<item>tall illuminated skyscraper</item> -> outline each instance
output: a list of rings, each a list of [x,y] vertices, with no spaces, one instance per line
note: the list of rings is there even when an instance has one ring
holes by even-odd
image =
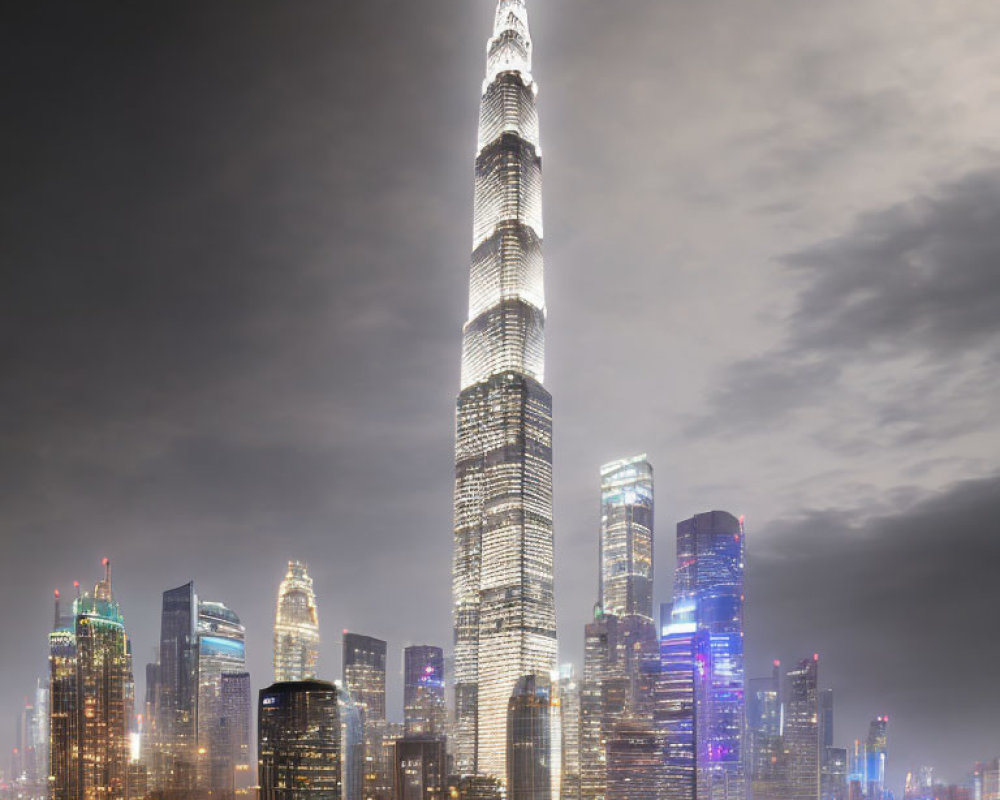
[[[151,789],[162,794],[185,795],[194,790],[196,782],[197,760],[197,698],[198,692],[197,669],[197,598],[192,581],[182,586],[163,592],[158,666],[153,670],[156,680],[152,742],[150,747],[149,780]]]
[[[745,687],[743,642],[744,562],[745,546],[742,521],[725,511],[710,511],[677,524],[677,563],[674,588],[674,614],[689,614],[688,628],[694,622],[694,712],[696,768],[696,795],[699,800],[745,800],[747,789],[745,750]]]
[[[319,633],[316,600],[311,577],[307,574],[307,567],[303,562],[289,561],[288,571],[279,588],[274,629],[274,667],[275,683],[313,679],[316,675],[319,647]]]
[[[788,800],[817,800],[820,796],[820,743],[818,671],[818,654],[811,658],[802,660],[786,674],[785,688],[786,698],[785,705],[784,734],[787,762]]]
[[[246,675],[245,630],[237,615],[222,603],[202,601],[198,603],[197,633],[198,645],[197,673],[198,677],[197,729],[198,759],[198,785],[201,790],[217,797],[229,797],[236,791],[237,769],[246,772],[249,741],[244,741],[246,721],[250,718],[250,691],[241,694],[236,691],[243,683],[238,676]]]
[[[457,773],[481,773],[503,779],[506,774],[506,726],[508,702],[517,680],[528,674],[549,674],[555,668],[557,653],[553,576],[551,397],[542,384],[545,309],[542,258],[541,167],[535,85],[531,72],[532,50],[525,0],[499,0],[487,55],[480,111],[468,320],[463,329],[461,388],[457,403],[453,574],[456,700],[455,755]]]
[[[343,636],[343,675],[344,685],[359,710],[362,724],[364,745],[364,774],[363,797],[367,800],[387,800],[392,791],[392,765],[383,748],[384,735],[386,731],[386,642],[376,638],[346,631]]]
[[[120,607],[112,595],[110,562],[105,558],[105,575],[92,592],[79,595],[73,603],[72,628],[60,626],[50,639],[51,688],[55,702],[51,706],[51,758],[53,766],[49,796],[54,800],[125,800],[129,759],[129,734],[134,688],[131,664],[131,651]]]
[[[624,619],[630,616],[639,616],[653,625],[653,470],[645,454],[611,462],[601,467],[601,510],[600,577],[601,604],[605,612]]]

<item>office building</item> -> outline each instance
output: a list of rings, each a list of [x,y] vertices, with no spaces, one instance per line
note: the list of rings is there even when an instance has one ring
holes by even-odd
[[[463,329],[461,384],[456,413],[453,578],[456,704],[454,755],[459,774],[480,773],[503,780],[506,773],[506,718],[511,689],[524,674],[549,674],[556,666],[557,653],[553,572],[552,476],[552,400],[544,385],[544,300],[542,256],[541,167],[535,82],[531,73],[532,49],[525,0],[499,0],[487,53],[486,72],[481,99],[478,150],[475,166],[474,215],[468,319]]]

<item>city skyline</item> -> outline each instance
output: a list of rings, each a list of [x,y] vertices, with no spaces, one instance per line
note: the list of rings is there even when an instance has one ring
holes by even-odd
[[[993,168],[992,56],[979,53],[1000,19],[989,5],[963,2],[922,19],[891,1],[892,26],[871,10],[779,13],[773,3],[727,4],[721,28],[704,8],[640,2],[612,20],[601,3],[550,1],[531,9],[545,117],[548,292],[552,316],[546,383],[556,400],[556,586],[562,661],[582,662],[582,627],[592,604],[598,513],[593,478],[597,466],[624,453],[646,451],[658,470],[659,563],[669,563],[671,525],[709,507],[748,515],[748,679],[819,650],[824,684],[838,691],[838,746],[847,746],[880,713],[894,718],[890,782],[925,760],[953,780],[984,734],[997,690],[977,674],[938,697],[919,693],[962,645],[988,664],[997,646],[977,636],[996,597],[983,570],[997,550],[979,521],[997,519],[996,424],[985,416],[996,388],[995,239],[990,221],[968,211],[995,207],[1000,182]],[[111,555],[137,666],[152,660],[160,592],[191,580],[244,619],[254,690],[267,684],[276,577],[289,558],[310,562],[321,607],[320,679],[339,675],[338,631],[346,627],[390,642],[390,713],[401,716],[401,648],[408,643],[448,644],[451,410],[458,378],[455,332],[462,323],[475,106],[492,7],[432,1],[387,21],[373,9],[345,10],[350,24],[313,9],[304,23],[271,8],[260,27],[206,13],[205,30],[192,40],[177,9],[155,33],[129,12],[110,30],[75,15],[51,64],[13,41],[7,51],[32,67],[34,91],[14,86],[15,126],[3,136],[20,158],[4,203],[58,222],[59,235],[18,211],[4,227],[11,262],[26,265],[3,321],[19,344],[11,355],[3,501],[15,569],[0,598],[21,610],[0,631],[25,651],[4,654],[0,715],[11,717],[43,671],[50,589],[87,577],[100,556]],[[921,255],[927,272],[913,286],[900,285],[903,241]],[[343,31],[354,29],[377,43],[359,80],[337,82],[365,54]],[[401,90],[415,62],[427,70],[435,97]],[[922,730],[961,721],[966,732],[938,749]],[[396,134],[404,119],[423,159],[404,159]],[[375,576],[390,594],[374,609],[358,601]],[[24,10],[26,42],[42,39],[45,25]],[[862,288],[888,313],[847,303]],[[869,279],[855,264],[885,264],[885,283]],[[930,621],[947,636],[941,645],[908,618]],[[591,91],[608,105],[599,121],[586,113]],[[670,580],[659,572],[653,601],[669,599]],[[889,630],[896,646],[866,656]],[[183,41],[194,61],[176,65],[173,55]],[[961,569],[967,580],[951,588],[941,578]],[[192,204],[187,183],[210,188]],[[867,388],[854,372],[879,375]],[[706,318],[711,307],[732,324]]]

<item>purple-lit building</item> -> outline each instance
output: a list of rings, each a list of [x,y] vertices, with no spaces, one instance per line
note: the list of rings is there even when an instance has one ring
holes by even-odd
[[[747,776],[744,747],[745,711],[743,635],[744,561],[745,546],[742,521],[727,512],[713,511],[697,515],[678,524],[674,612],[690,608],[688,625],[692,634],[694,708],[695,796],[698,800],[744,800],[747,795]],[[673,626],[672,633],[679,633],[681,629]],[[683,621],[677,614],[677,625]]]

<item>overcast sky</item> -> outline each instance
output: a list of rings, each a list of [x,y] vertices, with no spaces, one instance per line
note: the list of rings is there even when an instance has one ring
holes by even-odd
[[[715,507],[748,516],[748,677],[819,651],[821,681],[836,690],[838,744],[864,736],[872,716],[891,715],[891,776],[899,793],[904,770],[931,763],[947,780],[962,781],[974,761],[999,755],[1000,458],[1000,4],[990,0],[843,0],[830,4],[752,0],[534,0],[531,7],[543,135],[548,322],[546,383],[554,398],[557,588],[561,659],[581,663],[582,629],[596,595],[599,464],[646,451],[657,472],[657,600],[670,598],[675,521]],[[467,289],[476,113],[492,12],[490,0],[20,5],[0,26],[3,180],[0,184],[0,359],[0,511],[5,573],[0,585],[0,747],[10,748],[11,718],[45,665],[52,588],[97,581],[102,555],[111,556],[140,679],[158,636],[159,592],[193,579],[202,598],[226,601],[245,621],[255,690],[269,683],[274,598],[288,558],[308,560],[319,598],[323,677],[339,677],[341,628],[387,638],[394,672],[390,711],[400,718],[399,666],[404,643],[449,643],[453,417]]]

